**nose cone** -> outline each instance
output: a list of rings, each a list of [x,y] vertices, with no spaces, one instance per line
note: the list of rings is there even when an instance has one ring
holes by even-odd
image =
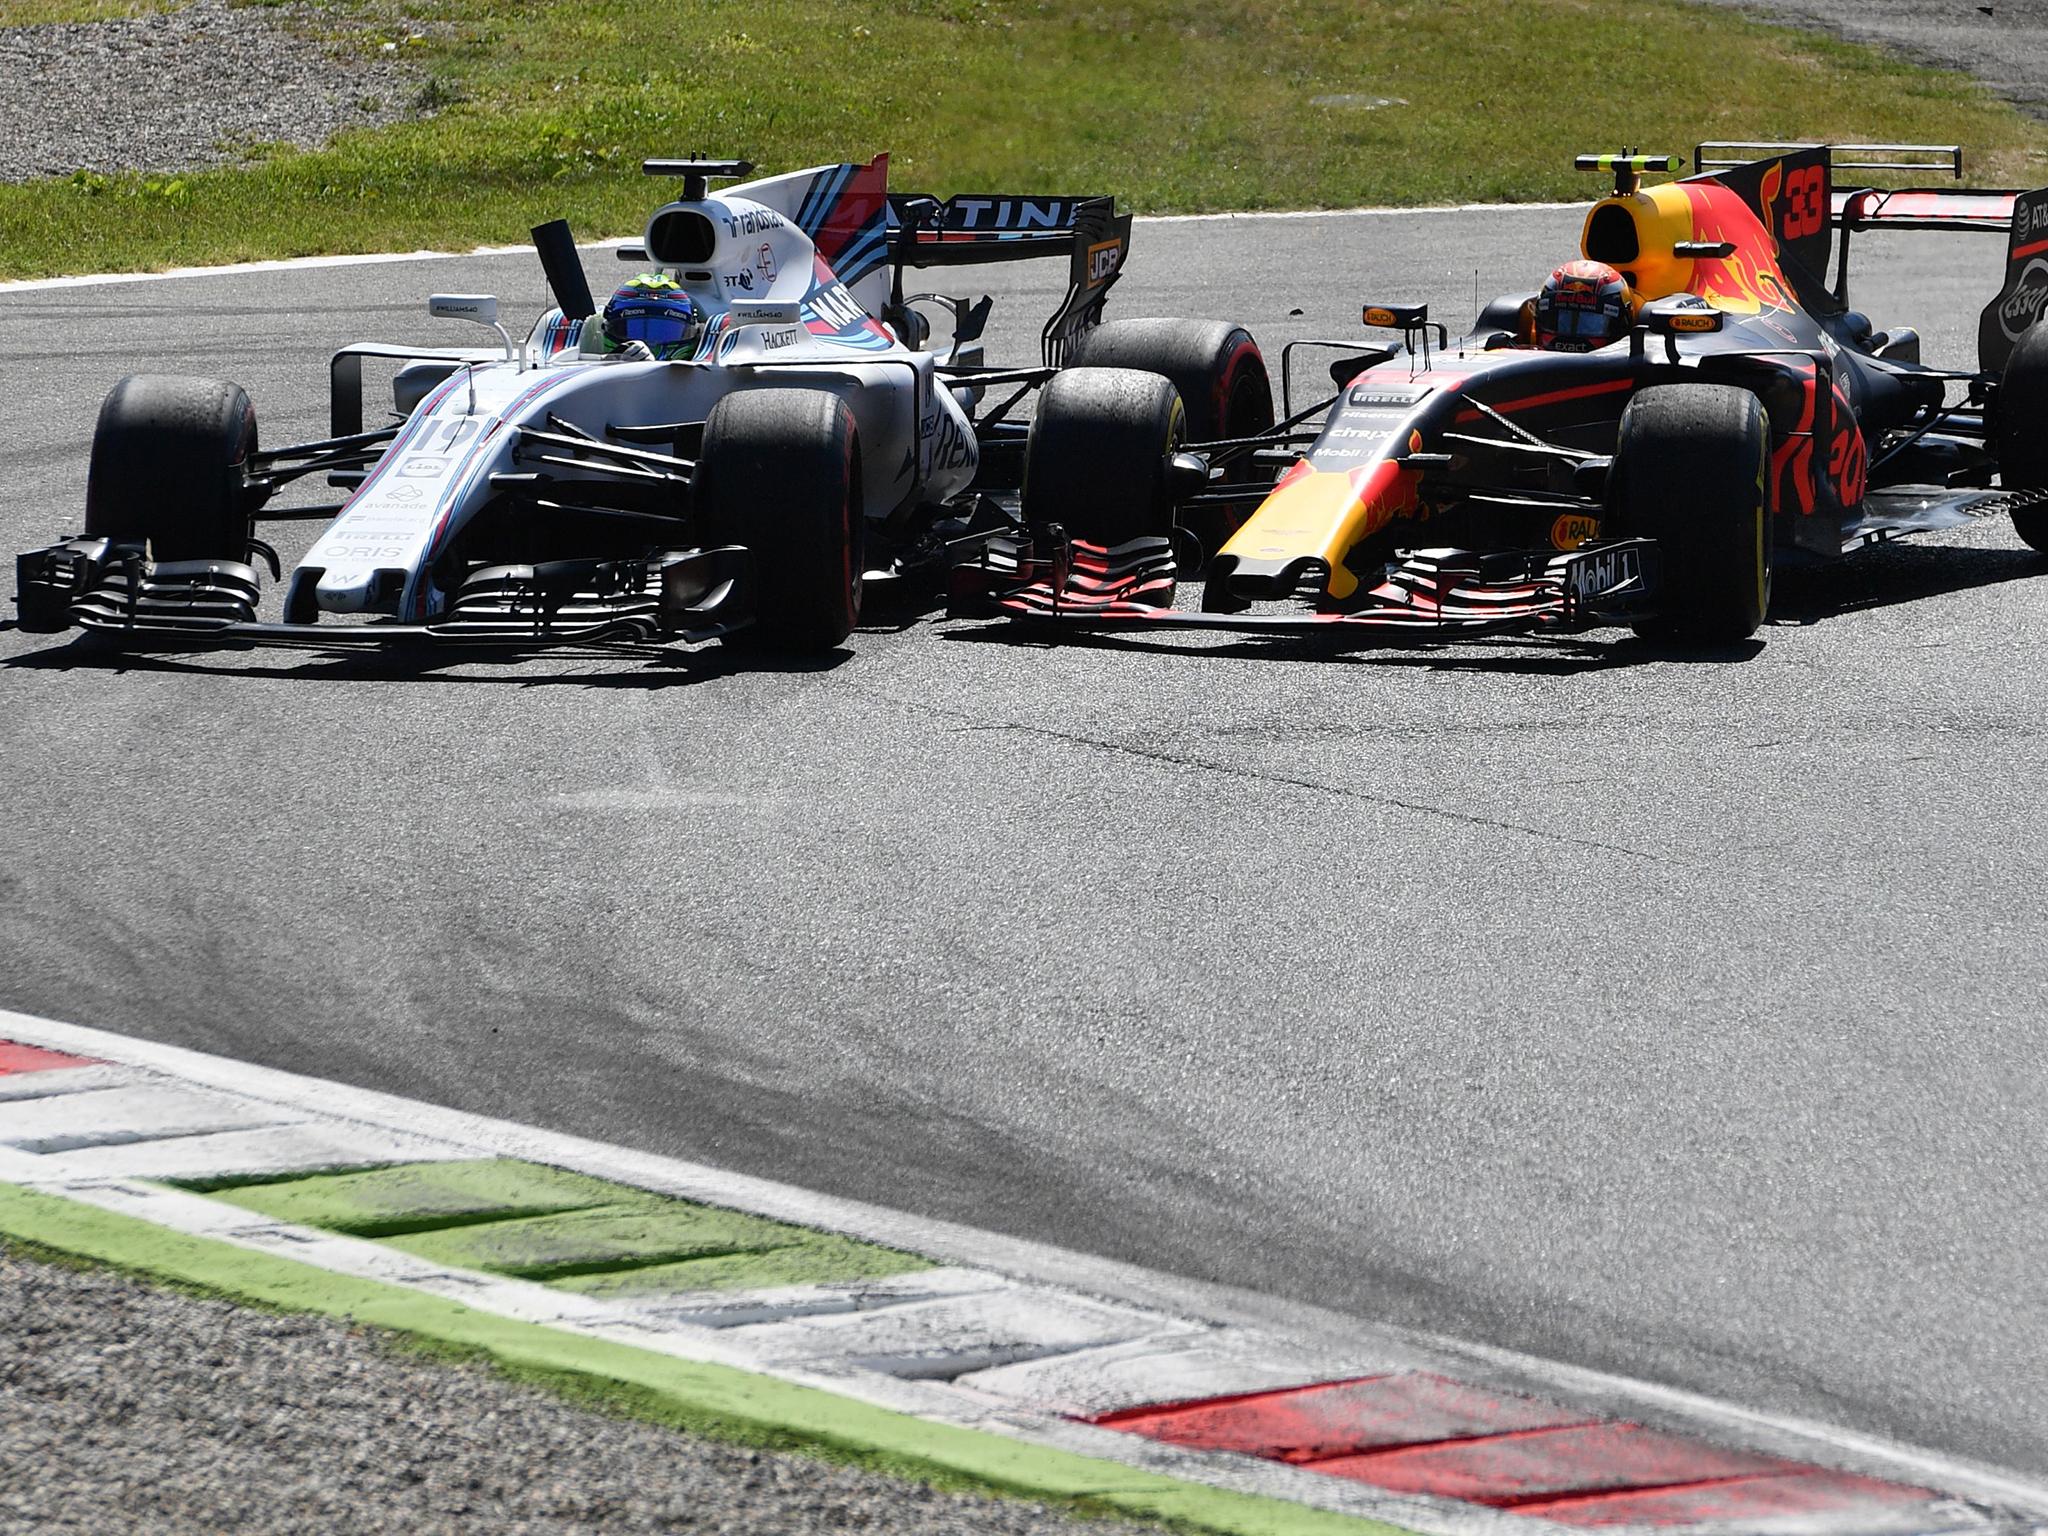
[[[1359,578],[1343,563],[1355,545],[1386,527],[1397,515],[1412,508],[1417,474],[1382,456],[1345,469],[1320,469],[1307,460],[1298,461],[1220,552],[1212,566],[1211,591],[1244,602],[1304,595],[1303,586],[1311,581],[1332,599],[1343,600],[1357,592]]]

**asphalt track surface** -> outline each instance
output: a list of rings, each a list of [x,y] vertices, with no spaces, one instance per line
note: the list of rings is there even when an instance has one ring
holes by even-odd
[[[1818,577],[1781,579],[1775,620],[1756,644],[1687,661],[1624,637],[1340,656],[1206,639],[1059,646],[882,609],[845,657],[813,670],[751,670],[711,651],[405,667],[298,651],[114,657],[67,641],[0,632],[0,1004],[413,1095],[1830,1420],[2029,1473],[2048,1472],[2048,1105],[2039,1051],[2048,934],[2048,854],[2037,823],[2048,760],[2048,572],[2001,524],[1875,554]],[[93,410],[118,375],[139,368],[230,375],[250,386],[271,444],[323,432],[326,353],[349,338],[463,340],[416,303],[428,290],[499,290],[522,324],[541,300],[530,258],[489,257],[0,294],[0,545],[25,549],[79,523]],[[1576,213],[1535,210],[1141,224],[1116,311],[1242,318],[1271,350],[1291,335],[1355,336],[1359,300],[1424,298],[1457,323],[1473,294],[1527,285],[1574,246]],[[1882,323],[1919,322],[1935,357],[1960,361],[2003,254],[1993,237],[1870,237],[1860,298]],[[1027,357],[1059,274],[995,268],[1002,359]]]

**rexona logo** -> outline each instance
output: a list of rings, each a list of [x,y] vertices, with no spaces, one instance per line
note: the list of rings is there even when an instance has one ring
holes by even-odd
[[[1091,286],[1104,282],[1119,269],[1122,252],[1121,241],[1110,241],[1089,246],[1087,254],[1087,267],[1088,281]]]
[[[2037,257],[2026,264],[1999,305],[1998,315],[2001,328],[2008,339],[2016,342],[2048,304],[2048,260]]]
[[[1552,545],[1560,551],[1574,550],[1599,533],[1599,520],[1591,515],[1574,513],[1559,516],[1553,524],[1550,534]]]

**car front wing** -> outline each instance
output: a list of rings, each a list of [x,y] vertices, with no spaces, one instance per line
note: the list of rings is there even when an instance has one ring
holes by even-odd
[[[639,559],[588,559],[480,567],[467,575],[445,614],[423,625],[391,622],[259,622],[261,581],[254,566],[227,560],[156,561],[146,544],[80,537],[17,557],[16,601],[21,629],[51,634],[74,628],[131,639],[173,639],[191,643],[260,643],[371,648],[421,643],[524,648],[616,642],[706,641],[743,628],[754,619],[754,556],[739,545],[668,552]]]
[[[1001,618],[1080,630],[1202,629],[1267,634],[1357,633],[1390,644],[1528,633],[1564,634],[1655,617],[1661,578],[1660,550],[1652,540],[1613,540],[1570,550],[1479,554],[1447,548],[1407,552],[1388,568],[1383,580],[1341,609],[1313,605],[1275,612],[1185,610],[1173,606],[1177,572],[1172,542],[1151,537],[1112,547],[1067,540],[1055,530],[1039,530],[1022,537],[994,539],[976,562],[955,568],[949,587],[949,613],[956,617]],[[1326,571],[1305,573],[1303,600],[1316,602]]]

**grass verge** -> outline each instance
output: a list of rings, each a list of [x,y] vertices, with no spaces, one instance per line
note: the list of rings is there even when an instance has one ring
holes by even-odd
[[[1135,1516],[1183,1529],[1241,1536],[1403,1536],[1385,1524],[1216,1489],[999,1436],[915,1418],[769,1377],[668,1356],[479,1311],[447,1297],[329,1272],[298,1261],[182,1233],[71,1200],[0,1182],[0,1235],[30,1252],[66,1254],[218,1297],[277,1309],[324,1314],[403,1336],[415,1347],[461,1359],[486,1359],[515,1378],[565,1393],[581,1404],[744,1445],[817,1454],[875,1471],[950,1488],[1025,1497],[1090,1513]]]
[[[334,0],[334,48],[401,48],[428,72],[421,120],[345,136],[317,153],[275,149],[248,165],[165,178],[82,175],[0,188],[0,278],[150,268],[300,255],[513,243],[540,219],[564,214],[586,238],[636,232],[657,192],[636,173],[641,157],[687,153],[743,155],[774,171],[891,150],[895,185],[930,191],[1111,192],[1145,212],[1591,197],[1599,188],[1568,168],[1572,152],[1632,145],[1684,153],[1702,136],[1962,142],[1983,181],[2035,185],[2048,159],[2048,132],[1966,78],[1678,0],[1315,0],[1114,0],[413,0]],[[31,17],[56,0],[28,0]]]

